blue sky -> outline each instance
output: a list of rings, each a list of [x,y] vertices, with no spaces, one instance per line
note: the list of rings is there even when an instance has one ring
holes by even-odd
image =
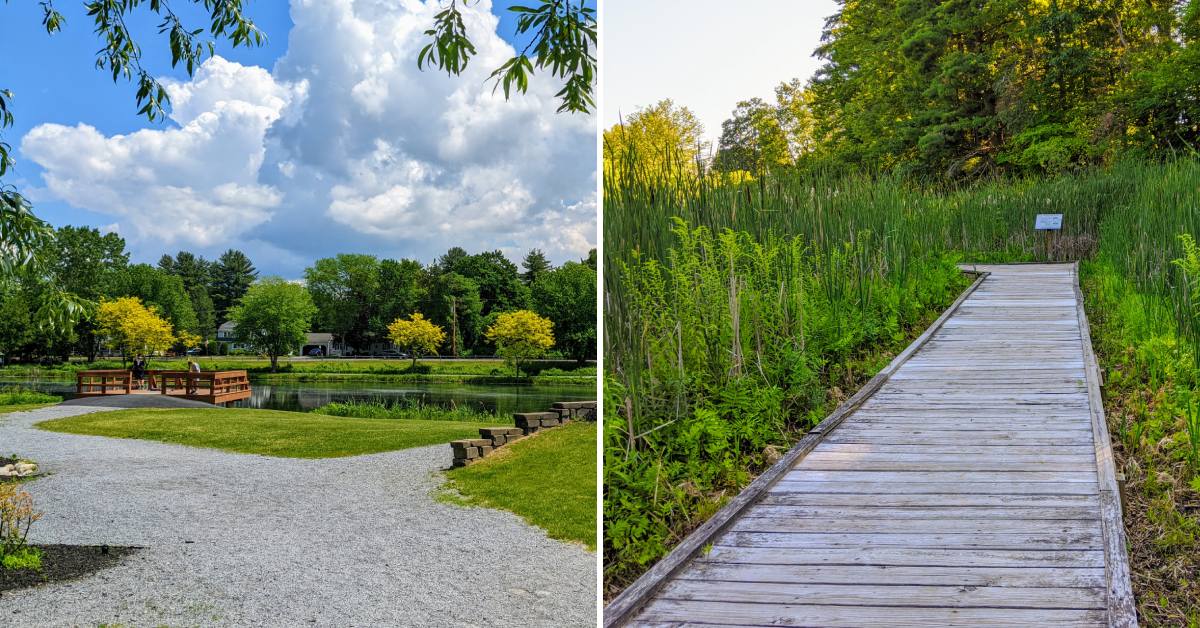
[[[217,57],[191,81],[183,70],[170,68],[168,49],[149,13],[130,25],[144,43],[145,67],[180,91],[174,119],[154,124],[136,115],[133,86],[94,69],[94,52],[100,46],[79,1],[57,3],[68,19],[64,32],[49,37],[41,27],[41,10],[34,1],[0,4],[0,58],[39,60],[35,63],[6,63],[0,86],[13,90],[16,124],[2,135],[18,150],[16,171],[5,179],[33,199],[36,213],[56,225],[81,224],[116,230],[126,238],[136,261],[154,262],[160,254],[185,248],[211,257],[230,247],[246,250],[262,271],[296,278],[314,258],[341,252],[365,252],[430,261],[452,245],[474,250],[500,248],[516,261],[531,247],[543,248],[556,261],[582,257],[595,242],[594,136],[587,136],[594,117],[553,114],[555,84],[536,81],[531,96],[499,103],[484,80],[494,61],[510,54],[515,21],[502,0],[489,8],[500,21],[493,31],[484,15],[469,25],[481,53],[469,75],[454,80],[432,72],[417,73],[411,52],[422,42],[414,24],[426,24],[436,4],[371,0],[249,1],[248,12],[269,37],[266,47],[234,49],[218,41]],[[183,224],[193,214],[227,225]]]

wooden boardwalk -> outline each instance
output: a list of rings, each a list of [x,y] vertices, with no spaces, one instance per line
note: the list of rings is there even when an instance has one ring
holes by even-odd
[[[1131,626],[1135,624],[1117,486],[1099,392],[1099,379],[1073,264],[978,266],[985,273],[921,338],[750,487],[606,608],[605,625],[670,626]]]

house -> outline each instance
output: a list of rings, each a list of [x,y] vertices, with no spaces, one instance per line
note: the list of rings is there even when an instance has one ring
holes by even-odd
[[[329,333],[307,333],[305,344],[302,348],[301,355],[315,357],[322,357],[339,356],[343,354],[341,343],[336,343],[333,334]]]
[[[291,354],[307,356],[339,356],[343,353],[341,343],[335,341],[333,334],[320,332],[309,332],[303,345],[295,349]],[[218,342],[226,343],[230,351],[239,350],[252,350],[252,347],[240,342],[237,337],[236,328],[236,322],[228,321],[218,327],[216,338]]]
[[[216,333],[216,341],[227,344],[229,350],[233,351],[238,350],[250,350],[251,348],[247,345],[238,341],[236,333],[236,323],[232,321],[227,321],[219,326]]]

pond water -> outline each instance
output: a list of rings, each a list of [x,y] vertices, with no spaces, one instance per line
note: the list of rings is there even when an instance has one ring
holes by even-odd
[[[478,408],[504,414],[545,410],[554,402],[596,400],[595,385],[507,385],[366,382],[337,382],[265,383],[255,382],[252,377],[252,398],[237,404],[243,407],[298,411],[307,411],[332,402],[362,401],[388,404],[405,403]],[[0,379],[0,386],[17,385],[70,398],[74,396],[74,382],[19,379]]]

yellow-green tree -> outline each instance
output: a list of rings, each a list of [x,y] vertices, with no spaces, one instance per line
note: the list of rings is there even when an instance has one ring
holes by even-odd
[[[607,183],[615,183],[621,176],[638,175],[656,178],[661,177],[698,176],[698,159],[703,151],[703,127],[689,109],[677,106],[668,99],[626,116],[622,122],[604,131],[603,135],[605,179]],[[630,172],[631,164],[635,164],[639,172]]]
[[[411,355],[413,365],[415,367],[419,353],[436,353],[437,348],[444,342],[446,334],[441,327],[428,320],[420,313],[412,313],[408,319],[398,318],[388,326],[389,336],[392,342]]]
[[[554,345],[553,324],[550,320],[528,310],[520,310],[501,314],[493,325],[486,330],[486,337],[496,345],[498,354],[514,365],[518,377],[521,371],[520,367],[522,362],[544,355],[547,350]]]
[[[102,300],[98,306],[95,317],[98,328],[98,335],[105,338],[105,345],[121,351],[123,364],[130,353],[140,353],[151,354],[168,349],[175,341],[170,323],[163,319],[152,306],[148,308],[137,297],[124,297],[113,300]]]

